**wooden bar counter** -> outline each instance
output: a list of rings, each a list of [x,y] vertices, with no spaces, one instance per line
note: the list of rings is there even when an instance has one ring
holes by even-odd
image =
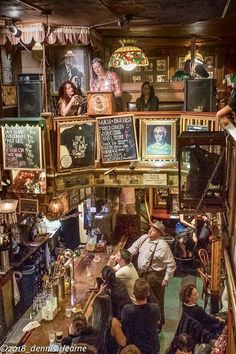
[[[109,258],[112,253],[109,254],[102,252],[95,255],[100,257],[100,261],[96,262],[93,260],[95,253],[84,250],[79,258],[75,262],[75,275],[76,283],[72,287],[70,294],[67,295],[66,300],[59,304],[60,309],[58,313],[52,321],[41,320],[41,326],[28,333],[25,339],[29,336],[25,343],[26,347],[26,352],[31,352],[44,353],[49,351],[36,349],[36,346],[40,346],[45,347],[49,346],[48,333],[49,330],[62,331],[64,336],[68,336],[68,329],[71,322],[71,318],[67,318],[65,314],[65,307],[69,305],[73,306],[79,303],[83,309],[86,309],[88,304],[94,296],[95,292],[88,291],[87,277],[86,272],[86,266],[88,266],[95,280],[99,276],[102,269],[106,264],[109,264]],[[113,251],[114,254],[124,247],[125,241],[120,241]]]

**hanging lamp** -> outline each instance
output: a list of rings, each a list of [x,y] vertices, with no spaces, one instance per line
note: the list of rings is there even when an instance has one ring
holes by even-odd
[[[132,70],[137,66],[148,66],[149,62],[148,59],[145,54],[141,49],[136,46],[135,47],[136,40],[130,39],[122,39],[124,40],[119,40],[119,42],[122,46],[114,51],[110,58],[108,65],[108,67],[114,68],[118,68],[120,67],[126,71],[130,71]]]

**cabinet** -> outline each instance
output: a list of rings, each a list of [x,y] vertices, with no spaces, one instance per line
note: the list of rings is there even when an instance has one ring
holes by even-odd
[[[0,274],[0,344],[9,329],[12,325],[14,321],[14,307],[13,286],[13,270],[11,269],[4,274]]]

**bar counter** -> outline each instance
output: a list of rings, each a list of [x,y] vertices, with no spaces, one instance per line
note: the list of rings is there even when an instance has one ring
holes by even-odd
[[[106,264],[109,264],[109,259],[112,253],[117,253],[125,244],[125,240],[121,240],[118,245],[114,248],[113,252],[108,254],[104,252],[98,253],[95,254],[100,257],[100,261],[96,263],[93,259],[95,253],[84,250],[81,255],[75,262],[75,275],[76,283],[72,287],[70,294],[66,294],[66,300],[59,303],[60,310],[52,321],[41,320],[41,326],[26,334],[23,341],[26,346],[26,352],[31,353],[31,352],[44,353],[49,351],[36,349],[36,346],[49,346],[48,334],[48,330],[63,331],[63,337],[68,335],[68,329],[72,319],[65,316],[65,307],[69,305],[73,306],[79,303],[85,311],[95,292],[93,291],[88,291],[88,287],[86,271],[86,266],[88,266],[95,280],[99,276],[102,269]]]

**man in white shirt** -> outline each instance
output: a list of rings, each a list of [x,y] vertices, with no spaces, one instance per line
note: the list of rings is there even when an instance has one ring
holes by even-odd
[[[116,277],[123,281],[126,286],[127,289],[130,297],[133,302],[135,302],[135,298],[133,292],[134,285],[135,281],[139,278],[137,271],[131,262],[132,256],[130,252],[126,249],[122,249],[115,255],[110,257],[110,259],[113,264],[113,266],[116,261],[117,265],[113,267],[116,272]]]
[[[137,262],[138,272],[140,277],[144,277],[148,282],[150,289],[150,300],[158,303],[160,309],[162,326],[165,322],[164,313],[164,300],[165,288],[168,284],[170,279],[173,275],[176,268],[176,264],[173,255],[167,242],[161,238],[165,233],[165,225],[160,221],[156,221],[155,223],[151,223],[148,234],[143,235],[133,243],[131,247],[128,250],[132,256],[138,254]]]

